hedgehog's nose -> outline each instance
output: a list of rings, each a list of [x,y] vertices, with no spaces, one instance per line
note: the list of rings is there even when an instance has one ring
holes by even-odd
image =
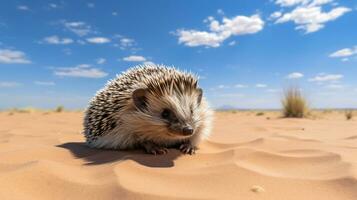
[[[191,126],[187,126],[182,129],[183,135],[188,136],[188,135],[192,135],[193,131],[193,128]]]

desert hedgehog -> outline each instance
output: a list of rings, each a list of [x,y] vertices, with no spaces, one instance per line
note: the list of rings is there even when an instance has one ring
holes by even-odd
[[[84,133],[87,145],[94,148],[123,149],[143,148],[147,153],[158,154],[164,154],[168,152],[168,148],[179,148],[181,152],[190,154],[194,153],[200,140],[208,135],[210,131],[210,124],[211,112],[203,96],[202,89],[198,87],[198,78],[189,73],[180,71],[174,68],[154,65],[150,66],[145,65],[130,69],[108,82],[106,86],[101,90],[97,92],[96,96],[92,99],[85,113],[84,124]]]

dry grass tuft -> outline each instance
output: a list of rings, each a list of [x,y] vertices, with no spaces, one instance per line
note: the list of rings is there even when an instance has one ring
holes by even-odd
[[[303,95],[298,87],[290,87],[284,91],[284,95],[282,101],[283,109],[283,113],[284,117],[301,118],[306,117],[309,111],[306,98]]]
[[[31,113],[38,112],[39,110],[35,108],[31,107],[27,107],[23,108],[13,108],[9,110],[8,109],[9,115],[12,115],[16,113]]]
[[[265,114],[264,112],[260,112],[256,113],[256,116],[261,116]]]
[[[347,120],[351,120],[353,118],[354,114],[353,110],[346,110],[345,112],[345,116]]]
[[[64,111],[64,107],[62,106],[57,106],[54,111],[58,113],[59,113]]]

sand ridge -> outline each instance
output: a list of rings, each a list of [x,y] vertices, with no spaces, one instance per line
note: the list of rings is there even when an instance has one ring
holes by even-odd
[[[249,199],[275,200],[325,199],[338,200],[357,199],[357,121],[347,121],[336,114],[319,119],[281,119],[275,113],[262,116],[256,116],[247,112],[222,112],[216,113],[212,137],[200,145],[200,149],[195,156],[182,155],[176,150],[170,150],[169,154],[161,156],[148,155],[139,150],[133,151],[115,151],[90,149],[84,145],[81,133],[82,125],[82,112],[48,113],[18,113],[11,115],[3,111],[0,115],[0,199]]]

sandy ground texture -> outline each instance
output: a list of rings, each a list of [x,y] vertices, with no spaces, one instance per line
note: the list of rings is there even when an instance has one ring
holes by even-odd
[[[252,112],[217,112],[212,137],[200,145],[200,149],[194,156],[182,155],[176,150],[170,150],[168,155],[156,156],[145,154],[141,151],[114,151],[89,149],[84,145],[81,133],[82,114],[78,112],[50,113],[37,112],[31,113],[13,113],[2,112],[0,116],[0,200],[15,199],[27,200],[56,199],[154,199],[209,199],[282,200],[357,200],[357,120],[347,121],[342,114],[334,113],[324,114],[315,119],[282,119],[276,114],[270,113],[259,116]]]

